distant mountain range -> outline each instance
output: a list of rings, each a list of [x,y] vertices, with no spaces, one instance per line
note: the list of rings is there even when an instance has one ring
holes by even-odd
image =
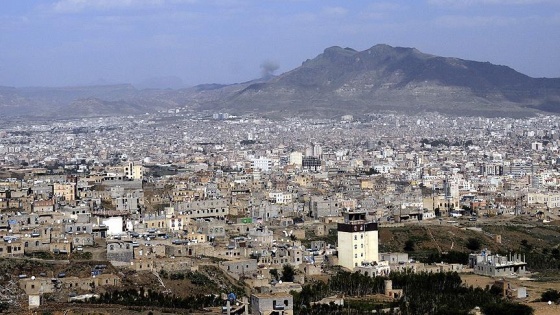
[[[0,116],[82,117],[135,114],[180,107],[241,113],[256,113],[262,115],[281,116],[334,117],[339,115],[370,113],[386,110],[413,113],[434,111],[454,115],[499,116],[528,116],[540,112],[560,112],[560,78],[532,78],[507,67],[488,63],[429,55],[412,48],[393,47],[386,45],[376,45],[364,51],[357,51],[350,48],[330,47],[313,59],[303,62],[301,66],[281,75],[233,85],[206,84],[184,89],[140,89],[128,84],[58,88],[20,88],[0,87]]]

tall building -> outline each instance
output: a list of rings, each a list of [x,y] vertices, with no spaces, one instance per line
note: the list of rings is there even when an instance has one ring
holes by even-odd
[[[321,169],[321,161],[319,158],[311,156],[306,156],[302,158],[302,168],[305,169],[315,171],[320,171]]]
[[[291,152],[289,156],[289,161],[291,165],[293,165],[301,167],[302,165],[303,155],[301,152],[295,151],[293,152]]]
[[[378,224],[375,222],[370,222],[366,221],[366,212],[344,212],[344,223],[339,223],[337,227],[338,235],[338,249],[339,265],[352,270],[356,267],[364,265],[368,265],[378,261]]]
[[[251,168],[254,170],[260,170],[263,172],[267,172],[271,170],[272,166],[272,161],[268,158],[261,157],[259,158],[253,158],[251,161]]]
[[[142,180],[143,178],[143,166],[141,165],[136,164],[132,161],[130,161],[125,164],[124,169],[124,173],[125,177],[131,180]]]

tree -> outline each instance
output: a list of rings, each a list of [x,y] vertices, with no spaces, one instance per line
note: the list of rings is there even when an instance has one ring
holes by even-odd
[[[294,280],[295,271],[293,267],[291,265],[287,264],[286,263],[283,267],[281,280],[284,282],[293,282]]]
[[[274,278],[273,279],[278,281],[279,280],[279,276],[278,271],[277,269],[272,269],[269,271],[270,275]]]
[[[466,246],[469,250],[476,251],[480,249],[481,247],[481,243],[479,239],[475,238],[469,238],[467,241]]]
[[[557,301],[560,299],[560,292],[556,290],[552,289],[549,289],[542,293],[541,297],[541,301],[545,302],[552,301],[556,302]]]
[[[0,313],[3,313],[3,311],[7,311],[9,307],[9,304],[5,302],[1,302],[0,300]]]
[[[410,239],[406,241],[403,249],[408,252],[416,250],[414,249],[415,245],[413,240]]]
[[[522,241],[521,239],[521,243],[520,241],[522,247],[524,247],[526,251],[531,251],[533,249],[533,245],[528,243],[529,242],[525,239],[523,239]]]
[[[560,259],[560,250],[557,248],[554,248],[554,250],[553,248],[551,252],[552,256],[556,259]]]

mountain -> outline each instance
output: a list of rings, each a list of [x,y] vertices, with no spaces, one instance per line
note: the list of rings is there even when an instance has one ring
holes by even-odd
[[[349,113],[366,113],[381,110],[394,110],[406,112],[435,111],[452,114],[495,116],[525,116],[540,111],[560,112],[560,79],[535,79],[520,73],[508,67],[473,61],[429,55],[412,48],[393,47],[386,45],[376,45],[364,51],[357,51],[349,48],[331,47],[315,58],[304,62],[301,66],[279,76],[268,82],[252,84],[221,102],[218,107],[243,112],[250,112],[257,108],[261,112],[284,115],[319,115],[328,116]]]
[[[330,47],[316,57],[305,61],[301,66],[280,75],[231,85],[205,84],[183,89],[141,89],[128,84],[54,88],[22,88],[0,87],[0,117],[18,116],[79,117],[138,114],[171,108],[184,107],[200,110],[225,111],[238,114],[251,113],[273,116],[293,116],[332,117],[344,114],[360,114],[388,110],[410,113],[434,111],[455,115],[500,116],[527,116],[542,112],[560,113],[560,79],[532,78],[505,66],[482,62],[430,55],[412,48],[394,47],[386,45],[377,45],[361,52],[350,48]],[[179,83],[173,78],[162,78],[149,83],[153,85]]]
[[[176,76],[163,76],[161,77],[152,77],[135,84],[135,87],[142,89],[179,89],[185,87],[185,85],[182,80],[182,79]]]

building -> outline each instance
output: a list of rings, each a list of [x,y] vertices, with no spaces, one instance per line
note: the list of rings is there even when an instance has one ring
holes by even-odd
[[[356,267],[364,265],[370,265],[379,260],[378,249],[378,226],[376,222],[370,222],[366,221],[366,212],[343,212],[344,219],[344,223],[338,223],[337,227],[338,235],[338,251],[339,265],[352,270]]]
[[[481,175],[490,176],[494,176],[496,175],[501,176],[504,174],[504,170],[503,165],[498,164],[494,163],[485,163],[481,165],[480,166],[480,173]]]
[[[143,180],[144,170],[142,165],[138,165],[131,161],[129,161],[124,167],[124,175],[127,179],[132,180]]]
[[[469,255],[469,267],[472,268],[475,274],[490,276],[516,276],[526,274],[526,265],[525,258],[518,254],[514,254],[506,256],[497,255],[492,255],[490,251],[485,249],[479,253]]]
[[[113,264],[118,263],[129,263],[134,260],[134,251],[133,244],[130,242],[113,241],[107,243],[107,260],[111,261]]]
[[[294,165],[297,167],[301,167],[303,158],[303,154],[301,152],[295,151],[293,152],[291,152],[289,156],[289,163],[290,165]]]
[[[75,184],[69,183],[65,184],[55,183],[53,185],[53,195],[59,199],[62,200],[67,201],[71,201],[75,200]]]
[[[275,293],[273,294],[251,294],[251,314],[254,315],[293,315],[293,297],[288,293]]]
[[[302,168],[307,170],[316,171],[320,171],[321,169],[321,161],[319,158],[312,156],[306,156],[302,158]]]
[[[271,170],[272,166],[272,161],[267,158],[262,157],[258,158],[255,158],[251,160],[251,168],[254,170],[260,170],[263,172],[267,172]]]

